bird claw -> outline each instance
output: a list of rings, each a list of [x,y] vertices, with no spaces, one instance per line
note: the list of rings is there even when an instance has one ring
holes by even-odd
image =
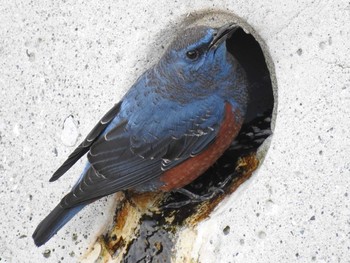
[[[220,184],[220,187],[210,187],[208,192],[210,193],[211,192],[213,196],[214,194],[213,198],[215,195],[221,194],[224,194],[225,192],[222,188]]]
[[[169,209],[180,208],[187,205],[191,204],[195,204],[209,200],[220,194],[224,194],[224,190],[219,187],[210,187],[207,193],[203,195],[199,195],[192,192],[186,189],[182,188],[173,191],[182,194],[188,197],[189,199],[184,201],[174,202],[169,203],[163,206],[160,207],[164,209]]]
[[[234,173],[232,173],[228,176],[227,176],[225,180],[219,183],[217,187],[214,187],[218,189],[219,189],[224,192],[222,189],[226,187],[227,184],[231,182],[234,175]]]
[[[193,202],[189,199],[185,201],[175,202],[174,202],[161,206],[162,209],[177,209],[187,205]]]

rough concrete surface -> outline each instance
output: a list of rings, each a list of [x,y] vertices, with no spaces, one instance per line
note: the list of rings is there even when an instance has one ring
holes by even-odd
[[[175,27],[178,21],[196,11],[211,8],[232,12],[250,24],[265,43],[274,65],[277,82],[277,107],[274,133],[264,161],[252,178],[221,204],[207,220],[200,224],[192,253],[192,260],[200,262],[350,262],[350,134],[350,5],[348,1],[334,0],[255,1],[251,0],[221,1],[75,1],[50,1],[0,0],[0,181],[1,185],[0,212],[0,262],[77,262],[108,224],[113,206],[112,198],[101,200],[85,209],[51,240],[44,247],[36,248],[30,236],[37,225],[74,183],[86,160],[81,161],[55,184],[47,182],[52,173],[100,118],[125,92],[141,73],[156,61],[146,54],[153,48],[153,54],[163,52],[154,49],[156,36],[167,27]]]

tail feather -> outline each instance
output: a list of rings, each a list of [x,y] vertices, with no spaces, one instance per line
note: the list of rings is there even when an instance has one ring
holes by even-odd
[[[62,208],[59,203],[55,208],[37,227],[35,231],[32,236],[36,245],[40,246],[44,244],[54,235],[71,219],[86,205],[84,204],[70,208]]]

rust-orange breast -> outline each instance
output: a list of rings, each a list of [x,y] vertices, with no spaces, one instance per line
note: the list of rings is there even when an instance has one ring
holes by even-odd
[[[232,105],[226,102],[225,107],[225,114],[224,119],[220,126],[219,130],[214,142],[205,150],[199,154],[185,161],[173,168],[165,172],[160,179],[164,184],[160,189],[164,191],[169,191],[180,188],[192,182],[209,168],[224,152],[229,146],[238,133],[242,125],[241,114],[239,110],[232,112]]]

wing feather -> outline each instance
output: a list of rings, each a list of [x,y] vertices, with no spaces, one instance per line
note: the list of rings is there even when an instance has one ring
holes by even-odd
[[[91,166],[87,171],[83,178],[62,201],[66,207],[74,206],[87,201],[96,199],[119,191],[137,187],[144,182],[149,182],[160,177],[163,172],[200,153],[214,141],[219,129],[220,124],[224,117],[224,103],[222,107],[217,105],[219,113],[215,110],[211,111],[218,115],[217,120],[211,121],[207,126],[204,120],[215,117],[208,114],[208,110],[202,109],[198,111],[194,118],[188,117],[187,122],[181,120],[181,128],[175,125],[176,134],[170,133],[162,136],[158,134],[152,135],[146,139],[135,135],[128,125],[128,122],[123,121],[118,125],[110,130],[103,136],[99,137],[91,146],[88,155],[88,159]],[[182,128],[182,136],[178,133]]]

